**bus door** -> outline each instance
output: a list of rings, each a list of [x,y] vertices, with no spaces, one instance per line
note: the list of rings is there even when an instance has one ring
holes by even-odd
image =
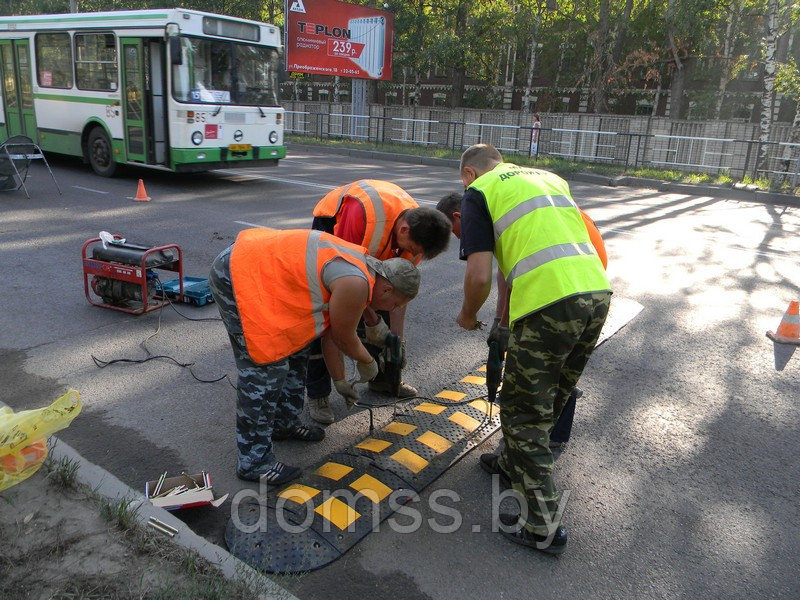
[[[126,143],[127,160],[148,163],[147,156],[147,120],[145,96],[145,63],[143,55],[143,43],[141,38],[121,38],[121,43],[123,82],[123,90],[124,136]]]
[[[26,135],[37,142],[37,128],[33,102],[32,75],[29,44],[28,40],[5,40],[0,42],[0,61],[2,65],[4,102],[7,131],[9,137],[16,135]]]
[[[147,97],[148,103],[148,113],[151,117],[147,127],[152,134],[148,137],[149,143],[149,153],[154,163],[166,165],[168,158],[167,96],[166,65],[166,46],[163,39],[148,39],[145,48],[145,55],[147,68],[146,87],[148,91]]]

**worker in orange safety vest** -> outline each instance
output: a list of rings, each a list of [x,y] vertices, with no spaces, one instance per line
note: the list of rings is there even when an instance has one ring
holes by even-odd
[[[360,399],[354,384],[370,381],[378,372],[377,363],[356,335],[356,327],[365,309],[393,310],[403,306],[417,295],[420,275],[412,262],[399,258],[382,261],[368,255],[367,249],[319,231],[295,230],[248,229],[241,232],[234,243],[215,258],[210,275],[211,291],[227,331],[238,370],[236,423],[238,456],[237,475],[246,480],[262,480],[268,485],[280,485],[299,476],[301,470],[277,460],[273,452],[273,440],[290,439],[317,441],[324,439],[324,429],[304,425],[299,418],[303,407],[307,359],[312,341],[321,339],[322,352],[337,390],[351,406]],[[343,354],[356,361],[359,378],[352,382],[346,378]]]
[[[447,248],[451,230],[449,221],[433,208],[420,206],[405,190],[391,182],[372,179],[362,179],[335,189],[324,196],[314,208],[312,228],[330,233],[344,240],[367,248],[370,255],[381,260],[397,257],[405,258],[417,265],[423,258],[431,259]],[[329,402],[331,389],[330,380],[318,347],[312,347],[308,370],[307,387],[310,417],[319,423],[328,424],[334,422],[335,416]],[[368,308],[364,315],[366,341],[373,356],[377,356],[384,345],[389,331],[403,339],[406,307],[402,306],[390,313],[379,314]],[[369,385],[371,391],[389,393],[392,387],[381,371]],[[405,382],[401,382],[398,394],[402,399],[416,396],[417,389]],[[405,341],[403,340],[403,365],[405,362]]]

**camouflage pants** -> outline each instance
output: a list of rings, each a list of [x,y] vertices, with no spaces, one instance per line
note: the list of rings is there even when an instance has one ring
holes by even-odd
[[[512,330],[506,358],[504,378],[500,396],[502,428],[506,446],[500,457],[500,466],[509,475],[514,489],[527,499],[528,513],[521,515],[527,530],[539,535],[548,535],[547,520],[555,527],[559,496],[552,479],[553,457],[549,446],[550,434],[585,366],[597,342],[610,306],[610,292],[572,296],[559,301],[515,322]],[[536,493],[550,512],[546,520]]]
[[[239,473],[245,476],[257,477],[270,469],[277,462],[273,453],[272,434],[274,430],[287,429],[298,422],[303,407],[306,367],[309,351],[308,347],[283,359],[266,365],[254,363],[248,354],[230,277],[230,258],[231,246],[220,254],[214,261],[210,275],[211,292],[228,333],[238,371],[236,423]]]

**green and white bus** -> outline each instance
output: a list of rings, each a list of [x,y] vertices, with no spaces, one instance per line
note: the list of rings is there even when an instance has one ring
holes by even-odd
[[[100,176],[112,176],[121,163],[178,172],[193,172],[233,166],[274,165],[287,154],[283,139],[283,109],[279,103],[278,75],[281,67],[281,35],[274,25],[183,9],[167,9],[7,17],[0,15],[0,74],[3,78],[0,141],[19,134],[29,136],[46,151],[83,157]]]

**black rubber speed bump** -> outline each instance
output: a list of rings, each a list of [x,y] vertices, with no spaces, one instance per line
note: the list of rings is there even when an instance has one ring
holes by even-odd
[[[442,390],[432,401],[413,401],[389,423],[353,445],[328,457],[300,480],[261,498],[240,503],[227,526],[225,534],[226,543],[232,554],[254,567],[272,573],[291,573],[317,569],[335,561],[404,504],[408,502],[470,450],[499,429],[499,408],[486,400],[485,378],[479,370]]]
[[[413,401],[391,422],[349,447],[328,457],[300,480],[264,497],[254,498],[234,506],[234,512],[225,532],[225,541],[232,554],[255,568],[272,573],[291,573],[314,570],[335,561],[477,445],[495,432],[500,427],[499,408],[486,400],[485,369],[483,365],[441,391],[430,401]],[[634,318],[643,308],[638,302],[614,297],[609,315],[597,345],[602,344]]]

